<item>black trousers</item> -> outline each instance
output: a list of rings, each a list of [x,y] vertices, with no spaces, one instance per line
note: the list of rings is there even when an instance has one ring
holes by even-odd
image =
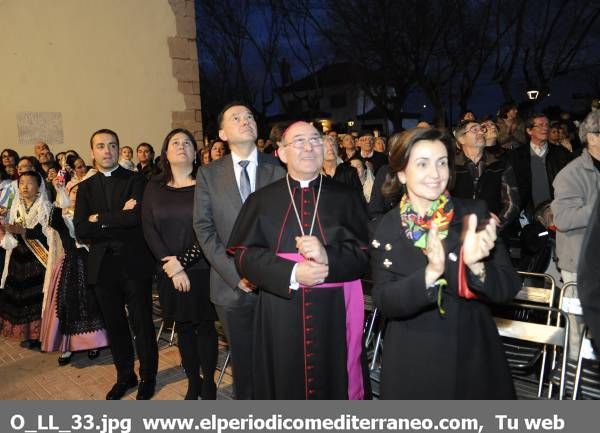
[[[245,294],[242,298],[243,300],[241,304],[234,306],[227,306],[215,305],[218,317],[222,324],[228,341],[231,353],[231,366],[233,375],[235,398],[239,400],[253,399],[253,366],[252,362],[253,356],[253,342],[254,312],[258,296],[255,294]]]
[[[105,326],[115,366],[117,370],[117,381],[124,381],[134,375],[134,350],[125,307],[129,315],[134,335],[135,344],[140,365],[139,373],[141,380],[154,381],[157,373],[158,365],[158,350],[152,316],[152,297],[151,278],[132,279],[127,277],[122,264],[124,258],[119,255],[107,254],[103,258],[95,291],[104,319]]]

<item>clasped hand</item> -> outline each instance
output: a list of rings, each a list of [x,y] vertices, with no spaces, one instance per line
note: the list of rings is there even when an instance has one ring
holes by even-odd
[[[296,268],[296,281],[301,284],[307,286],[312,286],[323,283],[327,277],[329,272],[328,265],[328,258],[326,250],[318,238],[314,236],[299,236],[295,238],[298,252],[307,260],[298,264]]]
[[[190,290],[191,286],[190,280],[176,256],[167,256],[162,258],[163,266],[163,270],[167,275],[171,279],[176,290],[183,292],[187,292]]]

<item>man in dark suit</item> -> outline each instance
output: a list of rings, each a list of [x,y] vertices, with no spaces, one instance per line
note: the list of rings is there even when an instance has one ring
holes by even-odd
[[[360,159],[369,165],[374,176],[376,176],[380,168],[388,163],[388,160],[386,155],[380,152],[374,150],[374,135],[369,131],[364,131],[359,134],[358,144],[360,148],[359,154],[352,157]]]
[[[118,164],[119,141],[116,133],[106,128],[93,133],[90,141],[92,154],[99,172],[80,184],[77,195],[74,223],[77,238],[90,244],[88,260],[88,283],[94,287],[104,318],[114,363],[117,370],[117,381],[106,396],[106,400],[118,400],[130,389],[139,384],[134,371],[134,353],[127,315],[131,318],[137,352],[140,363],[140,381],[136,398],[140,400],[150,399],[154,394],[158,360],[158,353],[152,317],[151,279],[153,268],[153,259],[146,245],[141,226],[140,211],[145,182],[143,175],[121,168]]]
[[[250,108],[240,103],[230,103],[219,114],[219,137],[228,143],[232,153],[199,168],[196,180],[196,186],[193,223],[197,237],[205,255],[211,265],[211,300],[214,304],[230,345],[235,393],[237,399],[249,399],[253,398],[252,375],[252,335],[254,310],[257,297],[248,281],[240,278],[233,261],[226,253],[226,245],[235,221],[243,202],[250,193],[283,177],[285,173],[276,158],[256,150],[257,126]]]
[[[568,152],[560,146],[553,146],[548,143],[549,125],[549,119],[543,114],[533,114],[526,122],[526,131],[530,139],[529,145],[520,146],[509,153],[508,157],[516,176],[519,191],[520,209],[524,210],[529,220],[532,221],[532,216],[536,207],[545,202],[554,198],[553,180],[558,173],[571,160]]]

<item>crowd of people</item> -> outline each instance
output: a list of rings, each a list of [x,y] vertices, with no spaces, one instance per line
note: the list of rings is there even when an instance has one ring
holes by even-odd
[[[219,136],[201,148],[188,130],[175,128],[166,135],[158,156],[150,143],[121,147],[117,132],[103,128],[90,135],[91,164],[71,149],[54,155],[46,142],[35,143],[32,156],[20,156],[12,149],[2,150],[0,172],[0,328],[3,337],[19,339],[23,347],[59,353],[58,365],[68,365],[74,352],[84,352],[93,360],[102,348],[110,346],[117,379],[105,398],[118,399],[137,386],[137,399],[151,399],[155,390],[159,354],[152,315],[152,290],[157,290],[164,320],[174,322],[182,364],[189,383],[185,399],[215,399],[218,343],[215,321],[220,320],[230,347],[236,399],[368,399],[371,395],[362,336],[365,310],[361,279],[373,279],[372,298],[388,322],[382,365],[380,398],[515,398],[515,392],[490,305],[510,302],[522,285],[516,270],[544,272],[549,263],[546,244],[538,240],[556,232],[556,253],[563,283],[579,282],[566,297],[594,300],[595,280],[588,268],[579,273],[579,253],[586,244],[586,228],[598,215],[597,197],[600,186],[600,112],[594,109],[577,125],[566,115],[554,120],[542,113],[520,118],[516,104],[503,104],[496,117],[479,119],[470,111],[449,131],[423,123],[385,138],[372,131],[348,132],[322,131],[306,121],[274,125],[268,139],[260,139],[251,107],[236,101],[223,108],[218,118]],[[509,256],[508,247],[521,238],[524,250],[519,264]],[[575,316],[571,339],[578,342],[584,322]],[[585,303],[584,312],[598,312],[596,306]],[[140,361],[139,375],[134,370],[134,352]],[[576,343],[569,356],[576,359]]]

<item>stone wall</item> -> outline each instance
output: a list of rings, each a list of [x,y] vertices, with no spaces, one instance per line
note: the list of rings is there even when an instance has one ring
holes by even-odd
[[[195,9],[194,0],[168,0],[176,19],[176,36],[168,37],[169,54],[172,60],[173,70],[173,75],[178,82],[179,92],[184,96],[185,110],[172,112],[172,128],[185,128],[192,132],[198,143],[201,143],[203,134],[202,129],[200,93],[200,84],[196,38]]]

